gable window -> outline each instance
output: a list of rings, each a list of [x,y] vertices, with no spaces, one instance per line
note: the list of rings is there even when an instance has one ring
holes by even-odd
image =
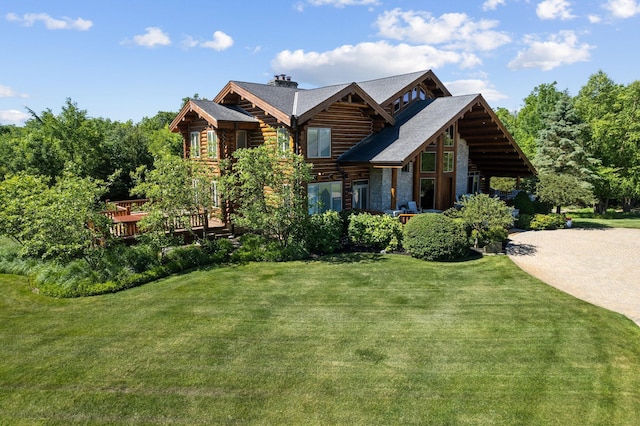
[[[444,134],[444,140],[443,145],[446,147],[453,147],[454,145],[454,127],[450,126]]]
[[[212,130],[208,131],[207,132],[207,149],[208,157],[213,159],[217,159],[218,157],[218,138],[216,132]]]
[[[309,128],[307,131],[307,158],[327,158],[331,157],[331,129],[327,128]]]
[[[424,173],[432,173],[436,171],[436,152],[425,152],[421,154],[421,166],[420,170]]]
[[[314,214],[323,213],[329,210],[340,211],[342,210],[342,184],[339,180],[335,182],[327,182],[308,184],[308,199],[309,213]]]
[[[247,131],[245,130],[238,130],[236,133],[236,149],[247,148]]]
[[[200,133],[198,132],[191,132],[190,136],[191,140],[190,147],[190,158],[200,158]]]
[[[453,172],[454,170],[454,152],[448,151],[443,153],[443,172]]]
[[[280,126],[277,130],[277,143],[278,149],[282,152],[286,152],[290,150],[290,138],[289,131],[285,128]]]

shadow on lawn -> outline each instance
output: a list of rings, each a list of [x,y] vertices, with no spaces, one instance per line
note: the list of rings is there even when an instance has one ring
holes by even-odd
[[[334,254],[332,255],[326,255],[314,260],[326,263],[335,264],[360,263],[370,263],[375,262],[386,261],[385,257],[381,254],[377,253],[357,252],[351,252],[349,253]]]

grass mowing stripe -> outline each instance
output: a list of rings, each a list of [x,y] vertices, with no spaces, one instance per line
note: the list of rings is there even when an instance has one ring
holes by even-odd
[[[116,294],[83,299],[59,300],[32,294],[22,277],[0,276],[0,360],[0,423],[95,424],[283,424],[576,424],[632,424],[640,415],[640,335],[637,326],[624,318],[570,297],[524,274],[505,257],[491,257],[463,263],[426,263],[403,256],[358,255],[329,257],[319,261],[276,264],[250,264],[206,270],[167,279]]]

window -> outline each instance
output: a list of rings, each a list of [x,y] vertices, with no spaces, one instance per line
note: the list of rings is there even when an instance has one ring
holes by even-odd
[[[220,207],[219,196],[218,194],[217,181],[212,181],[211,184],[211,191],[212,207],[216,208]]]
[[[307,158],[326,158],[331,157],[331,129],[327,128],[309,128],[307,131]]]
[[[453,172],[454,170],[454,152],[450,151],[443,153],[443,172]]]
[[[208,131],[207,132],[207,147],[208,157],[210,158],[217,159],[218,157],[218,138],[216,132],[212,130]]]
[[[425,93],[424,89],[420,88],[419,91],[419,99],[424,100],[426,100],[427,96],[426,95],[426,91]]]
[[[469,172],[468,176],[468,180],[467,193],[472,194],[476,194],[480,192],[480,173],[478,172]]]
[[[367,181],[361,181],[359,182],[354,182],[353,188],[352,209],[368,209],[368,195],[369,187]]]
[[[277,143],[278,147],[281,152],[286,152],[290,150],[290,138],[289,131],[285,128],[280,126],[277,130]]]
[[[424,152],[421,156],[421,172],[426,173],[431,173],[436,171],[436,152]]]
[[[200,158],[200,133],[198,132],[191,132],[190,137],[191,135],[190,154],[190,158]]]
[[[447,130],[444,135],[444,140],[443,145],[446,147],[453,147],[454,145],[454,127],[450,126]]]
[[[245,130],[238,130],[236,133],[236,149],[247,148],[247,131]]]
[[[339,181],[335,182],[327,182],[311,184],[308,185],[308,198],[309,212],[310,214],[323,213],[329,210],[340,211],[342,210],[342,183]]]

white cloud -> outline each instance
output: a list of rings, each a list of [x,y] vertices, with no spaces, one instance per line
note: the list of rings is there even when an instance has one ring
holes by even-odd
[[[579,44],[577,36],[574,31],[562,31],[552,35],[545,41],[540,41],[536,36],[525,36],[525,43],[529,45],[527,49],[519,52],[516,58],[511,61],[508,65],[510,69],[525,69],[538,68],[547,71],[562,65],[571,64],[577,62],[584,62],[590,60],[590,50],[595,47],[585,43]]]
[[[379,16],[375,23],[379,31],[380,36],[403,41],[427,44],[441,44],[448,48],[472,51],[486,51],[493,50],[512,41],[506,33],[492,30],[500,24],[494,20],[485,20],[475,21],[463,13],[447,13],[437,17],[432,16],[429,12],[421,11],[404,11],[399,8],[385,12]]]
[[[44,24],[47,29],[54,30],[58,30],[62,29],[84,31],[88,30],[93,26],[93,22],[82,18],[72,19],[67,17],[63,17],[59,19],[54,18],[45,13],[29,14],[25,14],[21,17],[14,13],[8,13],[5,18],[11,22],[18,22],[29,27],[40,21]]]
[[[26,94],[20,94],[14,91],[11,87],[0,84],[0,98],[6,98],[15,97],[26,98],[29,96]]]
[[[636,0],[609,0],[604,6],[605,9],[609,10],[614,17],[626,19],[634,16],[640,13],[640,3]]]
[[[147,27],[145,29],[146,33],[141,35],[137,35],[133,37],[133,42],[141,46],[146,47],[153,48],[153,47],[170,45],[171,41],[168,34],[164,33],[160,28],[156,27]]]
[[[16,125],[21,124],[31,118],[29,114],[16,110],[0,110],[0,124],[12,124]]]
[[[221,31],[215,31],[213,35],[213,40],[207,41],[200,43],[200,47],[209,48],[213,49],[217,51],[221,51],[225,50],[229,48],[233,45],[233,38]]]
[[[463,79],[444,83],[453,95],[457,95],[474,94],[478,93],[482,94],[485,99],[489,102],[503,100],[509,98],[505,94],[501,93],[486,81],[478,79]]]
[[[308,0],[309,4],[316,6],[323,6],[327,5],[342,8],[349,6],[372,5],[376,5],[380,4],[379,0]]]
[[[603,19],[599,16],[594,14],[590,14],[589,16],[588,14],[588,19],[590,23],[600,23],[602,20]]]
[[[400,74],[419,70],[434,69],[450,64],[456,64],[462,67],[474,67],[481,63],[480,59],[472,53],[461,53],[453,51],[441,50],[425,45],[414,46],[406,44],[393,45],[385,41],[366,42],[355,45],[344,45],[330,51],[322,52],[306,52],[302,50],[291,51],[287,50],[280,52],[272,62],[271,66],[274,72],[291,74],[296,80],[320,86],[339,83],[347,81],[360,81],[388,75]]]
[[[495,10],[499,5],[503,5],[505,4],[505,0],[486,0],[483,5],[482,7],[484,11],[493,10]]]
[[[205,41],[197,40],[191,36],[187,36],[183,39],[182,44],[185,48],[192,48],[197,47],[208,48],[220,51],[226,50],[232,46],[234,42],[231,36],[228,35],[221,31],[215,31],[211,40]]]
[[[570,1],[565,0],[545,0],[537,5],[536,12],[539,18],[545,20],[551,20],[555,19],[568,20],[575,18],[575,15],[572,14]]]

